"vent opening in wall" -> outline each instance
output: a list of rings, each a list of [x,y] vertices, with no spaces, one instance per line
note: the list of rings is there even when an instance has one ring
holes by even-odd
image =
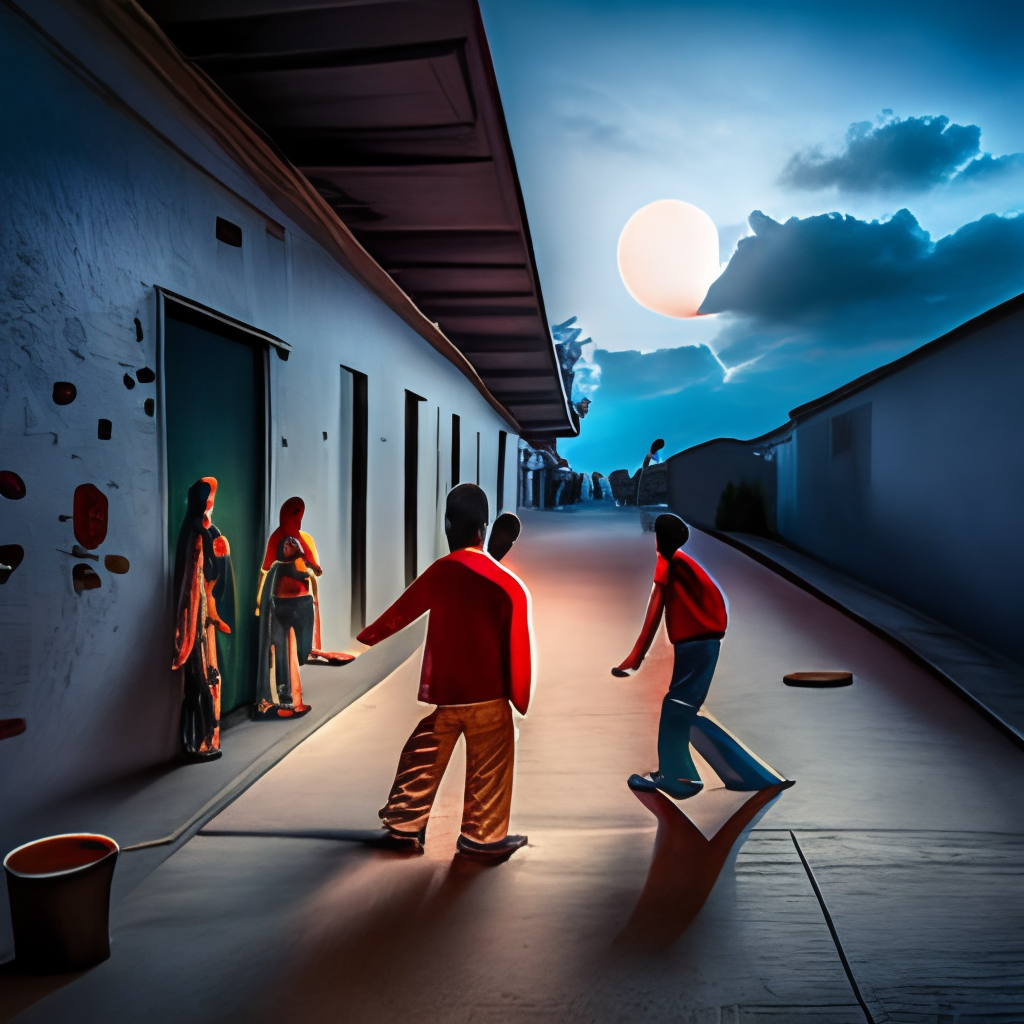
[[[242,231],[241,227],[221,217],[216,217],[216,238],[220,241],[228,245],[235,247],[242,247]]]

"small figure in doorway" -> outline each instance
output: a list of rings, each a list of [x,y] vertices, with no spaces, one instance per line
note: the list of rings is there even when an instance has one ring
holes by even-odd
[[[756,791],[781,784],[784,789],[794,783],[778,775],[710,717],[698,714],[708,693],[728,621],[725,598],[713,579],[696,561],[681,550],[689,537],[689,528],[677,515],[661,514],[655,521],[657,557],[653,588],[640,636],[628,657],[611,671],[614,676],[625,677],[640,667],[652,643],[664,613],[669,640],[674,646],[674,663],[668,691],[663,700],[657,742],[659,769],[644,775],[631,775],[627,784],[639,794],[658,790],[678,800],[697,795],[704,787],[690,752],[691,743],[723,782],[730,791]]]
[[[459,737],[465,735],[467,763],[462,827],[456,848],[463,854],[501,861],[528,842],[525,836],[508,835],[514,765],[514,728],[510,704],[525,715],[530,700],[534,664],[529,593],[520,580],[483,549],[488,517],[487,496],[478,485],[469,483],[457,485],[447,496],[444,525],[452,553],[436,561],[374,622],[360,633],[357,639],[372,646],[429,612],[418,699],[438,706],[417,724],[405,745],[387,803],[379,813],[386,830],[369,844],[401,852],[422,853],[426,826],[436,792]]]
[[[259,649],[257,673],[257,715],[268,718],[293,718],[307,713],[312,707],[302,702],[300,666],[306,664],[313,645],[315,622],[315,602],[311,591],[312,567],[306,562],[303,542],[298,537],[284,536],[277,545],[276,558],[261,579]]]
[[[212,760],[221,756],[219,728],[220,706],[220,677],[217,652],[217,634],[231,634],[231,626],[218,614],[218,601],[227,609],[233,604],[233,579],[228,541],[212,522],[217,480],[213,477],[203,477],[188,490],[186,514],[179,535],[175,557],[175,591],[178,597],[172,669],[183,669],[183,700],[181,718],[183,754],[188,761]]]

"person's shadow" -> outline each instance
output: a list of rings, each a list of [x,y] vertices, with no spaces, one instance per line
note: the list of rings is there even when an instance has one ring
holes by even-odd
[[[674,943],[690,924],[704,905],[733,847],[757,815],[785,789],[793,785],[793,781],[784,780],[756,791],[730,816],[709,841],[676,803],[660,792],[633,791],[635,796],[656,816],[658,824],[652,860],[645,884],[631,916],[612,945],[650,951],[662,950]]]

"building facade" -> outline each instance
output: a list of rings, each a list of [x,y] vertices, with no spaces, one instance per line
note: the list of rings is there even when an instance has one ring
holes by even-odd
[[[264,547],[282,501],[297,494],[307,505],[303,526],[316,540],[324,570],[320,592],[325,647],[343,649],[434,557],[444,552],[442,502],[452,484],[471,480],[486,489],[493,514],[515,506],[519,420],[485,383],[466,356],[360,245],[321,195],[238,109],[189,65],[138,7],[44,2],[0,8],[0,75],[4,79],[0,292],[1,474],[0,541],[7,570],[0,591],[0,719],[15,725],[0,747],[5,814],[165,760],[177,751],[181,679],[171,669],[174,551],[189,485],[204,475],[219,479],[213,520],[230,542],[237,585],[233,664],[225,669],[223,715],[246,714],[253,701],[256,585]],[[562,426],[572,428],[549,337],[553,383],[562,399]]]
[[[671,503],[698,525],[714,526],[719,499],[727,483],[758,485],[766,499],[768,526],[791,545],[898,599],[1020,663],[1024,663],[1024,547],[1018,533],[1024,497],[1024,453],[1016,441],[1024,435],[1024,408],[1018,395],[1024,374],[1024,296],[1018,296],[893,362],[791,412],[788,424],[749,443],[722,438],[678,454],[669,460]]]

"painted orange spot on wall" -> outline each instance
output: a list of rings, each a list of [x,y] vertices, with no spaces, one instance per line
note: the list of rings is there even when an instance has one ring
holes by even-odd
[[[116,574],[124,574],[128,572],[130,567],[129,561],[126,557],[112,554],[107,554],[104,559],[104,565],[107,570]]]
[[[108,521],[108,501],[106,496],[92,484],[83,484],[75,489],[73,505],[74,534],[77,541],[86,549],[93,549],[99,546],[106,537]]]

